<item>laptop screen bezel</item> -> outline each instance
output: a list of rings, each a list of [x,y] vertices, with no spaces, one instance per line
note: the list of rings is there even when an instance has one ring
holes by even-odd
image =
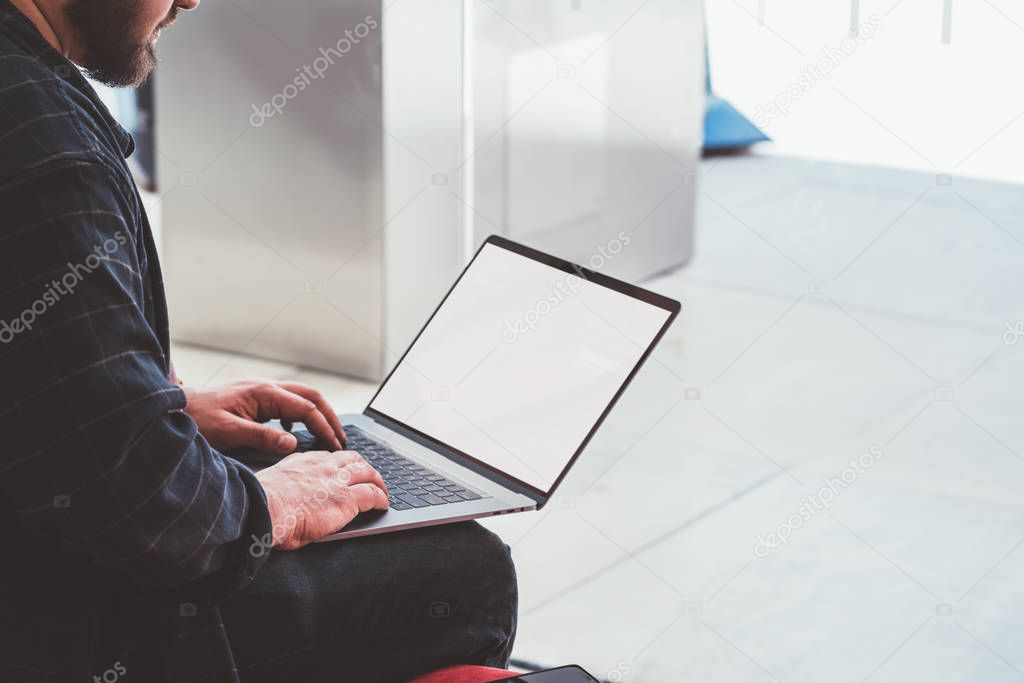
[[[500,479],[517,484],[516,489],[534,499],[540,508],[552,496],[583,451],[676,318],[681,308],[681,303],[672,299],[512,241],[497,235],[491,235],[481,245],[389,373],[380,384],[362,413],[400,431],[406,435],[430,446],[444,455],[467,460],[459,464],[471,466],[478,473],[497,475]],[[666,311],[669,315],[575,451],[549,489],[545,491],[444,442],[372,407],[375,400],[479,256],[488,245],[498,247],[631,297]]]

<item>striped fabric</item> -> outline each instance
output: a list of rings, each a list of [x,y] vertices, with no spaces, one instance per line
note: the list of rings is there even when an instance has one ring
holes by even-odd
[[[0,681],[129,680],[154,681],[234,681],[233,660],[215,603],[253,578],[267,555],[256,542],[271,530],[265,497],[251,470],[212,449],[183,412],[185,393],[170,380],[168,326],[161,276],[147,219],[124,160],[133,151],[132,139],[113,120],[83,76],[45,42],[32,25],[6,0],[0,0],[0,493]]]

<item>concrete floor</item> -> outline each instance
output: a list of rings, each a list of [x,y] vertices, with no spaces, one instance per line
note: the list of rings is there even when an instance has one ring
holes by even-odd
[[[1024,479],[1024,347],[1008,330],[1024,317],[1024,196],[1019,187],[907,172],[755,156],[704,162],[695,260],[689,267],[646,284],[684,302],[684,312],[546,510],[487,522],[513,546],[521,581],[521,622],[516,657],[549,664],[576,662],[608,681],[1020,681],[1024,674]],[[362,410],[372,386],[268,362],[184,347],[177,349],[176,366],[189,381],[202,384],[252,376],[299,377],[324,389],[340,411]],[[789,528],[786,544],[757,547],[758,537]],[[830,509],[806,502],[832,480]],[[864,454],[868,464],[855,473],[848,460]]]

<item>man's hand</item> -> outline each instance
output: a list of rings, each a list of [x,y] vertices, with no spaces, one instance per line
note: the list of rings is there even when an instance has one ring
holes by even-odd
[[[346,440],[340,421],[332,408],[320,393],[301,383],[261,380],[237,382],[210,389],[185,388],[187,400],[185,411],[197,424],[200,432],[217,450],[225,451],[242,447],[250,447],[281,454],[293,453],[297,446],[297,439],[289,433],[261,423],[279,417],[285,424],[302,421],[312,434],[336,450],[341,450]]]
[[[343,451],[335,452],[311,451],[292,455],[256,474],[266,494],[273,527],[273,547],[285,550],[296,550],[342,528],[360,513],[374,509],[386,510],[388,506],[386,487],[380,474],[354,452]]]

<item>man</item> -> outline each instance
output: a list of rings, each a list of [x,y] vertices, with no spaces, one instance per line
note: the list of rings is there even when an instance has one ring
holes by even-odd
[[[284,382],[242,382],[215,389],[181,388],[171,370],[164,291],[145,211],[124,162],[134,146],[72,63],[113,86],[139,84],[154,66],[156,39],[181,10],[195,9],[199,0],[0,0],[0,539],[0,681],[48,681],[400,681],[454,663],[506,664],[515,630],[516,588],[507,546],[474,523],[332,543],[308,545],[364,511],[387,507],[385,483],[357,454],[344,451],[345,433],[330,405],[309,386]],[[290,455],[296,438],[262,423],[270,418],[303,422],[330,450]],[[284,459],[257,474],[223,453],[244,446],[277,452]]]

